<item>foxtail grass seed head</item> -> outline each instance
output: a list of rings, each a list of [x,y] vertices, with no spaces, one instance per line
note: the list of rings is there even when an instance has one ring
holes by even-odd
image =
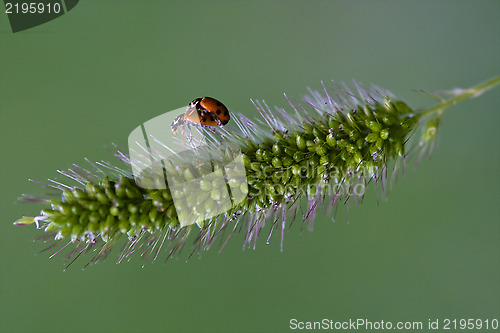
[[[366,91],[354,83],[356,94],[345,85],[321,92],[312,91],[298,104],[286,98],[288,107],[271,110],[265,102],[252,101],[262,117],[254,122],[241,114],[231,113],[231,123],[223,127],[191,127],[181,134],[176,143],[181,146],[191,148],[174,155],[167,143],[155,138],[156,148],[140,146],[131,154],[144,158],[137,160],[117,148],[115,155],[120,166],[104,161],[94,163],[87,160],[89,167],[76,167],[59,173],[72,181],[72,185],[50,179],[45,185],[58,192],[59,199],[24,197],[25,201],[41,202],[47,205],[38,216],[20,218],[15,225],[35,224],[46,233],[39,239],[52,242],[47,249],[52,249],[54,255],[69,248],[68,266],[85,252],[94,252],[93,257],[87,265],[105,257],[121,238],[128,239],[119,256],[118,263],[138,252],[147,260],[157,258],[163,250],[167,258],[180,251],[192,231],[197,233],[191,254],[209,249],[219,238],[221,251],[234,232],[244,234],[243,247],[256,247],[258,236],[266,234],[268,244],[274,229],[280,229],[282,250],[286,223],[292,224],[297,217],[311,229],[318,209],[324,207],[331,209],[340,202],[361,202],[368,184],[374,182],[386,188],[389,165],[399,166],[414,147],[424,151],[436,135],[441,115],[425,118],[387,91],[376,87]],[[421,129],[420,137],[413,135],[417,127]],[[162,124],[162,128],[170,128],[168,124]],[[200,134],[193,139],[193,132]]]

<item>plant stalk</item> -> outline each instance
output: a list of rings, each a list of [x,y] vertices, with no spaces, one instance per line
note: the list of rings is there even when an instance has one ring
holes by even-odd
[[[451,91],[451,93],[455,96],[449,99],[444,100],[439,104],[435,106],[416,115],[417,119],[421,119],[436,113],[441,114],[447,108],[463,100],[477,97],[481,95],[485,92],[491,89],[500,84],[500,75],[487,81],[470,88],[466,89],[462,89],[458,88]]]

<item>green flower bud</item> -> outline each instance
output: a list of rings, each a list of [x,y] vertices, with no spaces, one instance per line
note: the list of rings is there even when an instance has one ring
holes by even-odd
[[[437,116],[437,117],[432,118],[425,123],[425,125],[422,136],[422,140],[424,143],[428,143],[434,139],[438,129],[441,118],[441,116]]]
[[[386,140],[389,136],[389,130],[387,129],[382,129],[384,130],[380,131],[380,138],[383,138],[381,139]]]
[[[303,136],[299,135],[297,135],[296,140],[296,144],[298,149],[303,151],[306,150],[306,141]]]
[[[281,167],[282,166],[282,162],[280,158],[275,156],[272,160],[272,165],[277,168]]]

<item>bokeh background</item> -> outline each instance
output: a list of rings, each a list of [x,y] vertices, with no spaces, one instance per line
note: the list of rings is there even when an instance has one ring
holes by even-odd
[[[111,158],[105,147],[114,143],[126,145],[128,135],[138,124],[204,95],[217,97],[231,109],[252,117],[257,116],[249,98],[264,99],[270,105],[287,106],[283,93],[298,99],[310,88],[321,89],[321,81],[374,83],[386,87],[418,109],[435,103],[419,89],[436,90],[471,86],[500,73],[500,1],[108,1],[81,1],[72,11],[52,21],[25,31],[12,33],[5,13],[0,14],[0,106],[1,110],[0,331],[5,332],[288,332],[292,317],[301,321],[365,319],[373,321],[420,321],[469,318],[500,319],[500,198],[498,128],[500,121],[500,88],[446,110],[435,151],[430,160],[423,160],[417,168],[410,167],[393,188],[387,201],[378,202],[372,188],[361,206],[350,206],[348,222],[345,206],[340,206],[335,220],[323,213],[317,218],[314,232],[301,231],[298,223],[285,234],[284,253],[279,250],[279,232],[267,247],[262,238],[256,250],[241,250],[243,235],[235,235],[221,254],[214,249],[185,263],[185,255],[164,264],[162,259],[142,269],[140,257],[116,266],[116,251],[104,262],[81,271],[88,256],[63,273],[64,256],[35,255],[42,247],[31,241],[42,233],[33,227],[14,227],[11,223],[21,216],[37,214],[41,206],[15,203],[21,193],[44,193],[27,178],[42,180],[56,176],[56,170],[84,163],[84,157],[94,160]]]

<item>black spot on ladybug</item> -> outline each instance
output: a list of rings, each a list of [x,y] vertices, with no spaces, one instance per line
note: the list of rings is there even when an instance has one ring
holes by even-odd
[[[219,115],[220,115],[221,111],[220,109],[217,109],[216,114]]]
[[[227,118],[228,114],[228,111],[226,111],[228,110],[224,111],[224,116],[226,116]]]
[[[202,119],[203,124],[204,123],[206,122],[206,118],[204,116]]]
[[[216,103],[217,106],[221,106],[223,104],[219,102]]]
[[[221,124],[226,125],[228,122],[228,120],[225,120],[221,122],[223,123]]]

